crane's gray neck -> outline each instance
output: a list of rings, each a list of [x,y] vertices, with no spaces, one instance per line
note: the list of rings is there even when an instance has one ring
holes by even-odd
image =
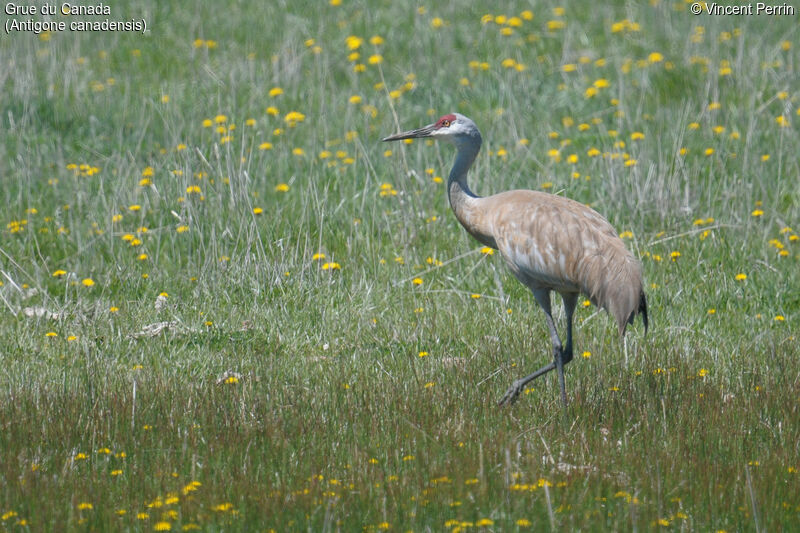
[[[467,182],[467,173],[479,153],[482,142],[480,134],[476,130],[475,134],[455,142],[456,146],[458,150],[454,164],[449,175],[448,184],[448,195],[452,208],[457,212],[457,205],[462,204],[472,198],[478,198],[470,189]]]
[[[477,240],[488,247],[498,248],[491,230],[487,225],[487,218],[484,212],[483,199],[472,192],[467,183],[467,173],[476,158],[481,146],[481,135],[475,130],[474,135],[455,141],[458,149],[455,161],[448,180],[448,196],[451,207],[456,217],[464,228]]]

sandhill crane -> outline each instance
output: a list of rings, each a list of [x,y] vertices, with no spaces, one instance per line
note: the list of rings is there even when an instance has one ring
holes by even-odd
[[[481,134],[472,120],[458,113],[444,115],[433,124],[417,129],[385,137],[383,142],[427,137],[449,141],[457,147],[456,158],[448,179],[447,191],[451,207],[460,224],[480,243],[498,250],[517,279],[529,288],[545,314],[553,350],[553,362],[526,376],[514,381],[498,404],[509,405],[516,401],[527,383],[553,370],[557,370],[562,402],[567,405],[563,367],[573,359],[572,319],[579,293],[585,293],[594,304],[607,310],[616,319],[620,337],[637,314],[641,313],[646,333],[648,324],[646,297],[643,288],[641,263],[630,253],[610,223],[596,211],[576,201],[557,195],[527,190],[513,190],[486,197],[478,197],[468,187],[467,174],[482,145]],[[551,290],[562,295],[566,317],[566,346],[562,346],[551,312]]]

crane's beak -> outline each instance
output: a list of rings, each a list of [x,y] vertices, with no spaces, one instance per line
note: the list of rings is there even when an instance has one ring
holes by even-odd
[[[430,137],[435,129],[436,124],[432,124],[427,126],[414,130],[409,131],[388,136],[382,139],[383,142],[417,138],[426,137]]]

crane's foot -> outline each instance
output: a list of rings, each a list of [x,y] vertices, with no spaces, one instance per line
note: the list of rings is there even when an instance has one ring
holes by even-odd
[[[510,405],[516,401],[526,385],[530,382],[556,368],[556,363],[554,361],[531,374],[515,381],[512,384],[498,403],[499,406]]]
[[[517,400],[520,394],[523,390],[526,383],[524,380],[517,380],[511,385],[502,398],[498,401],[498,406],[510,405],[514,404]]]

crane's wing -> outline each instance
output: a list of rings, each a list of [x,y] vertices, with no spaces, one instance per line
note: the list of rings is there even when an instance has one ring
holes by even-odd
[[[596,211],[578,202],[559,196],[533,191],[518,190],[484,198],[488,225],[500,252],[517,278],[532,289],[547,288],[561,292],[583,292],[595,304],[606,309],[615,317],[621,332],[640,308],[642,289],[641,264],[627,249],[610,223]]]

